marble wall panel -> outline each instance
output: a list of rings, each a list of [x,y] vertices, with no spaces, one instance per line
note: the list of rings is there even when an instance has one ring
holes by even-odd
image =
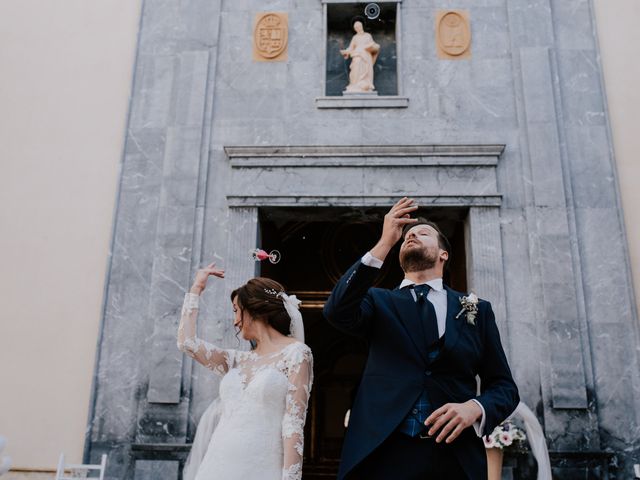
[[[452,131],[459,129],[474,131],[478,128],[498,129],[513,126],[515,118],[515,106],[512,93],[513,84],[510,59],[491,58],[475,60],[473,63],[445,61],[434,59],[405,63],[404,69],[409,79],[404,92],[410,97],[409,112],[413,115],[429,118],[436,128]]]
[[[612,268],[612,265],[621,265],[625,254],[624,239],[611,233],[620,229],[621,220],[619,211],[614,208],[581,208],[576,211],[579,233],[582,240],[579,247],[585,261],[584,274],[586,309],[592,341],[596,390],[598,402],[599,422],[616,445],[623,439],[638,438],[638,410],[640,403],[638,392],[640,388],[638,350],[637,346],[638,328],[634,315],[628,272],[623,268]],[[627,420],[623,422],[619,421],[624,410]]]
[[[505,132],[506,147],[501,156],[500,166],[497,170],[497,177],[498,189],[503,195],[503,209],[512,209],[516,210],[525,208],[526,202],[526,196],[524,186],[526,181],[530,183],[531,179],[526,177],[523,169],[520,146],[520,141],[517,130],[513,130],[509,132]]]
[[[188,284],[192,256],[191,247],[193,240],[198,179],[199,175],[202,128],[208,72],[209,57],[206,51],[181,53],[178,60],[176,80],[180,94],[175,97],[175,122],[186,126],[173,126],[168,129],[163,174],[163,183],[160,197],[162,206],[156,239],[149,316],[153,319],[154,327],[151,349],[152,361],[147,398],[149,402],[179,404],[181,395],[182,354],[174,348],[175,334],[170,331],[177,327],[178,310],[175,300]]]
[[[182,353],[175,346],[175,334],[180,313],[180,306],[175,300],[183,296],[189,281],[192,252],[190,248],[193,234],[194,218],[194,207],[167,206],[162,208],[160,214],[161,218],[156,246],[152,279],[152,289],[149,305],[149,315],[155,327],[147,349],[151,354],[150,376],[147,397],[150,402],[179,404],[180,398]]]
[[[601,445],[596,419],[590,419],[577,410],[557,410],[543,398],[542,408],[544,415],[543,422],[548,449],[556,452],[571,451],[582,452],[600,451]],[[556,478],[566,478],[561,470],[556,474]],[[585,477],[590,471],[582,469],[581,474]],[[571,461],[565,463],[565,468],[571,468]],[[543,379],[543,391],[545,388],[545,382],[549,379]]]
[[[175,117],[174,124],[177,126],[184,126],[201,127],[204,121],[205,101],[206,90],[208,75],[208,71],[210,64],[210,56],[208,50],[194,50],[181,53],[178,58],[178,72],[176,80],[175,105]],[[184,162],[188,164],[191,162]]]
[[[248,11],[252,9],[255,4],[255,0],[235,0],[232,2],[221,2],[221,11],[223,14],[229,11]],[[264,3],[265,12],[273,7],[272,3],[269,1]]]
[[[142,34],[139,38],[138,52],[156,56],[194,50],[202,50],[215,45],[218,31],[218,20],[216,12],[219,11],[221,0],[194,0],[187,2],[176,0],[147,0],[143,3],[142,22]]]
[[[186,440],[188,423],[184,420],[187,416],[190,407],[189,402],[183,402],[179,405],[154,403],[150,403],[143,400],[138,405],[138,413],[136,443],[141,444],[160,444],[164,443],[177,444],[184,444]]]
[[[244,95],[236,95],[243,90],[237,84],[227,97],[217,102],[214,108],[229,112],[225,119],[234,120],[238,120],[246,122],[245,118],[251,118],[255,133],[254,135],[264,131],[261,136],[265,136],[274,124],[279,124],[284,125],[284,120],[280,120],[274,119],[278,112],[284,112],[287,104],[285,96],[282,93],[285,87],[279,88],[275,85],[272,92],[269,88],[264,87],[260,89],[251,87],[244,91]],[[256,141],[252,138],[244,140],[244,143],[248,143],[252,144]],[[270,63],[261,62],[261,65],[270,65]],[[286,72],[283,71],[281,76],[283,79]],[[235,80],[229,79],[228,81],[232,82]]]
[[[391,168],[384,172],[364,171],[364,193],[369,195],[373,194],[382,195],[397,195],[400,191],[408,195],[451,195],[470,196],[493,195],[497,193],[495,181],[495,170],[490,167],[469,167],[463,168],[449,167],[445,168],[422,169],[412,168]]]
[[[573,187],[573,202],[576,208],[617,208],[615,177],[611,160],[607,130],[605,126],[573,126],[567,125],[565,128],[567,149],[570,156],[570,180]]]
[[[311,62],[315,68],[309,70],[314,71],[316,68],[321,75],[324,61],[323,49],[321,47],[322,43],[323,19],[322,10],[317,7],[317,3],[303,7],[299,6],[293,10],[288,9],[290,22],[289,39],[289,68],[300,62]],[[292,91],[308,90],[309,84],[304,77],[295,76],[290,79],[300,86]],[[317,76],[314,80],[318,80]]]
[[[125,159],[120,184],[121,193],[132,194],[136,192],[146,196],[160,187],[163,165],[164,150],[166,141],[166,128],[146,128],[131,128],[126,132],[129,139],[125,147],[124,155]],[[140,215],[140,220],[144,221],[145,215]],[[136,214],[133,210],[131,213]]]
[[[130,114],[129,128],[161,128],[168,125],[171,111],[171,103],[167,101],[171,96],[173,85],[175,55],[148,55],[140,54],[138,58],[136,68],[136,87],[140,92],[133,95]]]
[[[540,310],[536,305],[539,290],[535,286],[530,266],[530,243],[525,212],[521,209],[504,208],[500,210],[504,272],[506,320],[509,331],[509,360],[513,375],[517,383],[522,401],[535,411],[541,403],[540,394],[541,386],[540,381],[539,362],[546,350],[547,332],[539,320],[541,316]]]
[[[252,61],[251,50],[248,55],[245,50],[251,46],[253,35],[253,26],[254,18],[250,13],[245,10],[233,9],[224,9],[220,14],[221,21],[220,34],[221,50],[225,50],[219,52],[221,56],[226,55],[232,56],[241,52],[243,56],[238,58],[239,64],[245,64],[247,60]],[[233,47],[233,50],[228,50],[229,47]]]
[[[640,392],[637,376],[638,367],[637,356],[632,353],[633,336],[627,325],[616,320],[610,323],[602,322],[592,328],[593,342],[596,395],[598,406],[598,423],[603,435],[603,443],[611,448],[631,451],[640,434],[638,411],[638,399]]]
[[[222,153],[222,147],[225,145],[270,145],[278,141],[285,140],[287,136],[287,125],[283,122],[274,122],[251,118],[247,119],[238,118],[230,120],[224,119],[217,122],[213,125],[212,136],[212,152],[215,148],[217,153]],[[212,166],[216,163],[212,161]],[[222,154],[221,158],[225,158]]]
[[[529,153],[531,164],[533,190],[536,206],[554,208],[564,208],[566,204],[562,166],[560,160],[560,154],[557,126],[553,123],[540,123],[527,125],[527,134],[530,146]],[[565,224],[565,229],[568,233],[568,228]]]
[[[403,131],[402,139],[405,144],[422,144],[425,138],[430,138],[436,129],[432,128],[431,122],[416,121],[414,118],[403,118],[401,114],[388,111],[383,114],[384,118],[384,123],[374,121],[370,119],[361,120],[361,133],[362,143],[376,145],[393,144],[397,144],[398,136],[397,132],[385,126],[390,123],[395,125]],[[425,136],[424,130],[431,132]],[[395,109],[397,113],[401,109]]]
[[[602,92],[598,55],[595,50],[557,50],[556,55],[558,67],[559,89],[562,93],[563,125],[605,125],[604,104],[604,98]]]
[[[175,461],[136,460],[135,465],[134,479],[137,480],[141,479],[170,480],[174,480],[178,478],[179,468],[179,462]]]
[[[436,9],[435,5],[431,5],[425,6],[425,2],[412,5],[405,3],[402,4],[401,9],[403,14],[402,19],[401,32],[404,43],[404,50],[414,52],[407,60],[403,66],[409,66],[413,64],[416,68],[420,68],[421,60],[436,58],[435,39],[435,34],[432,26],[435,25]],[[424,35],[429,29],[434,35]],[[406,77],[409,79],[417,78],[412,76]]]
[[[552,402],[554,408],[587,408],[586,383],[578,307],[578,299],[574,277],[572,251],[569,238],[570,230],[563,177],[562,163],[556,119],[550,57],[547,48],[527,48],[520,51],[524,105],[527,123],[526,128],[529,145],[530,166],[532,174],[536,221],[544,306],[549,333],[550,375]],[[559,304],[563,308],[561,316],[563,320],[560,324],[557,319]]]
[[[511,59],[507,58],[490,58],[486,59],[479,59],[471,64],[470,74],[471,76],[471,83],[475,87],[487,87],[491,86],[501,88],[504,96],[509,98],[513,103],[512,93],[514,86],[513,79],[511,75],[512,66]]]
[[[452,9],[471,9],[474,7],[496,7],[504,5],[504,0],[402,0],[402,7],[412,13],[417,9],[431,8]]]
[[[290,125],[302,122],[306,119],[315,115],[317,110],[313,97],[303,99],[298,95],[294,93],[304,90],[309,90],[313,91],[311,87],[317,87],[316,96],[322,96],[321,86],[317,82],[318,77],[322,75],[322,70],[321,65],[316,59],[303,58],[287,66],[286,77],[284,84],[285,91],[284,94],[285,108],[282,112],[282,121]]]
[[[560,49],[573,50],[581,50],[594,49],[595,43],[594,28],[591,7],[591,2],[588,0],[550,0],[551,11],[553,16],[555,39],[556,47]]]
[[[141,300],[149,298],[153,256],[148,246],[153,240],[153,233],[157,226],[159,195],[162,178],[161,166],[164,148],[164,130],[147,128],[129,130],[122,171],[120,191],[111,257],[110,273],[107,286],[107,296],[99,349],[100,361],[96,368],[95,404],[90,425],[92,442],[106,437],[118,442],[124,440],[135,427],[136,405],[140,387],[140,339],[146,338],[148,329],[144,304]]]
[[[548,0],[510,0],[505,3],[507,7],[509,16],[509,27],[512,40],[512,44],[518,48],[537,47],[544,47],[553,45],[553,20],[551,6]]]
[[[233,174],[231,195],[255,196],[279,196],[284,191],[290,196],[307,196],[374,195],[393,196],[404,192],[408,195],[453,195],[472,196],[497,194],[494,168],[488,167],[428,167],[424,168],[404,167],[377,169],[366,169],[343,167],[336,171],[323,168],[307,167],[303,169],[298,168],[256,169],[239,168],[234,170]]]
[[[586,311],[591,324],[619,322],[631,326],[630,321],[633,317],[633,312],[629,304],[624,300],[630,293],[630,287],[626,275],[626,268],[612,268],[624,259],[624,238],[611,233],[620,228],[620,212],[613,208],[580,208],[576,211],[578,222],[578,229],[581,240],[580,245],[581,254],[588,260],[583,269],[583,276],[585,285]]]
[[[495,2],[495,6],[483,7],[473,1],[474,5],[469,7],[470,19],[472,34],[472,57],[477,60],[494,59],[507,59],[510,55],[511,50],[507,14],[506,2]]]
[[[549,333],[549,348],[551,359],[551,373],[553,402],[554,408],[586,408],[587,404],[583,354],[582,350],[572,258],[567,231],[557,233],[539,234],[539,260],[542,274],[543,306]],[[557,215],[564,216],[563,210],[555,214],[548,210],[537,211],[538,218],[544,215],[544,231],[550,232],[550,226],[559,224],[565,227],[566,218],[556,219],[550,218]]]
[[[555,124],[556,120],[556,109],[554,101],[552,82],[553,82],[550,62],[549,57],[549,50],[545,48],[522,48],[520,51],[520,64],[522,71],[523,92],[526,111],[526,120],[528,124],[549,123]],[[533,144],[537,146],[539,143],[534,140]]]

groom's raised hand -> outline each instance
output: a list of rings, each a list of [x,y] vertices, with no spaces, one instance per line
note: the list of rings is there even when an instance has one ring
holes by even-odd
[[[474,401],[470,400],[464,403],[448,403],[436,410],[426,419],[425,424],[429,429],[428,432],[429,436],[433,436],[436,432],[440,431],[435,441],[439,443],[446,438],[446,443],[451,443],[459,436],[462,431],[475,423],[482,415],[482,411],[479,405]]]
[[[384,217],[383,230],[380,238],[378,242],[370,252],[377,259],[384,261],[389,252],[402,236],[402,231],[405,225],[409,224],[416,223],[417,219],[410,218],[410,213],[414,212],[418,207],[414,199],[404,197],[396,203]]]

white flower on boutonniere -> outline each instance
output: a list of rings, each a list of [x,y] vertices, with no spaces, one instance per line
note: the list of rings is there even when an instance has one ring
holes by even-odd
[[[479,299],[473,292],[467,296],[464,296],[459,298],[462,308],[455,318],[459,318],[462,314],[466,312],[466,319],[468,324],[474,325],[476,324],[475,319],[477,315],[478,309],[478,305]]]

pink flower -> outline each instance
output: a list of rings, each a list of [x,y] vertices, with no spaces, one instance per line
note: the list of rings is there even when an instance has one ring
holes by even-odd
[[[483,439],[485,448],[495,448],[498,446],[493,437],[494,436],[483,436]]]
[[[505,446],[510,446],[513,442],[513,438],[510,432],[504,432],[500,434],[499,441]]]

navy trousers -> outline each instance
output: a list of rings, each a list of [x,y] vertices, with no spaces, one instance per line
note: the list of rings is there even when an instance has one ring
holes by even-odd
[[[347,476],[348,480],[470,480],[462,469],[457,458],[450,445],[435,443],[435,438],[429,439],[422,439],[409,436],[397,431],[389,437]]]

